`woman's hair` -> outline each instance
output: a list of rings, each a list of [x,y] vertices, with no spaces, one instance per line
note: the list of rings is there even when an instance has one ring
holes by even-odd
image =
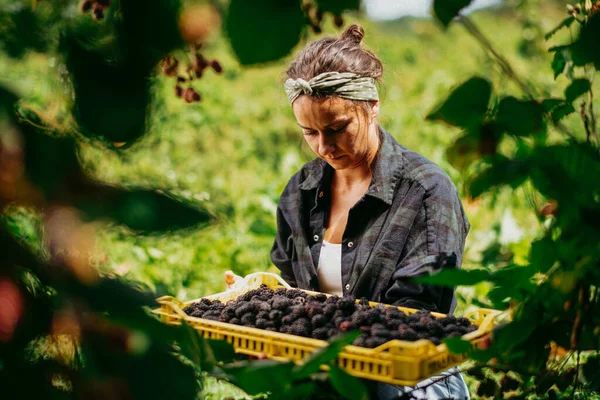
[[[374,53],[363,48],[361,44],[364,34],[364,29],[360,25],[354,24],[345,29],[339,38],[325,37],[310,43],[299,52],[286,71],[287,78],[295,79],[301,78],[307,81],[324,72],[347,72],[354,73],[360,76],[374,78],[379,84],[383,73],[383,65]],[[366,112],[368,101],[350,100]]]
[[[286,72],[288,78],[294,79],[301,78],[307,81],[323,72],[347,72],[354,73],[363,77],[370,77],[379,81],[383,72],[382,62],[370,51],[362,48],[361,43],[364,36],[364,29],[359,25],[355,24],[350,26],[341,34],[340,38],[325,37],[310,43],[298,53]]]

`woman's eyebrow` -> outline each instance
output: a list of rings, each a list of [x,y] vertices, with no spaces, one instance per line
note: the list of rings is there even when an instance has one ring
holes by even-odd
[[[325,127],[325,128],[329,128],[335,125],[342,123],[349,122],[350,120],[350,118],[341,118],[343,119],[339,119],[332,122],[326,126]],[[313,129],[311,128],[305,127],[303,126],[299,123],[297,123],[301,128],[306,129]]]

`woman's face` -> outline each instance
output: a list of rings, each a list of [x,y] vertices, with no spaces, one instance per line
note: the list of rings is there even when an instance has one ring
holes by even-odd
[[[351,101],[338,97],[315,98],[307,95],[301,95],[294,102],[292,106],[298,124],[302,129],[306,141],[313,152],[336,170],[355,168],[364,164],[368,165],[377,151],[378,144],[378,136],[375,118],[379,111],[379,103],[375,101],[370,103],[368,116]]]

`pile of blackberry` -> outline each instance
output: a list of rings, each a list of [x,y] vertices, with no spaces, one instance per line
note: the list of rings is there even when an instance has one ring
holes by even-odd
[[[272,289],[263,284],[258,288],[245,293],[236,299],[225,304],[218,300],[214,301],[203,299],[184,308],[184,312],[190,316],[311,338],[326,340],[344,332],[357,329],[362,333],[352,344],[359,346],[373,348],[393,339],[412,341],[423,339],[431,340],[435,345],[440,344],[443,338],[459,337],[478,328],[467,319],[450,316],[443,318],[436,318],[426,311],[421,311],[408,315],[394,307],[370,306],[368,300],[362,299],[357,302],[352,297],[327,296],[323,294],[311,295],[296,289]]]

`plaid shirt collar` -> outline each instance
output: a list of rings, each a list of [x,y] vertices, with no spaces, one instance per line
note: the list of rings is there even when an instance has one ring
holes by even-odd
[[[391,206],[396,186],[400,179],[404,165],[404,159],[403,154],[406,149],[397,143],[397,141],[386,131],[380,126],[381,147],[373,163],[373,175],[371,183],[365,195],[378,199]],[[306,179],[299,185],[299,189],[308,191],[328,186],[331,175],[332,167],[319,157],[307,166],[307,174]],[[329,170],[327,174],[325,170]]]

